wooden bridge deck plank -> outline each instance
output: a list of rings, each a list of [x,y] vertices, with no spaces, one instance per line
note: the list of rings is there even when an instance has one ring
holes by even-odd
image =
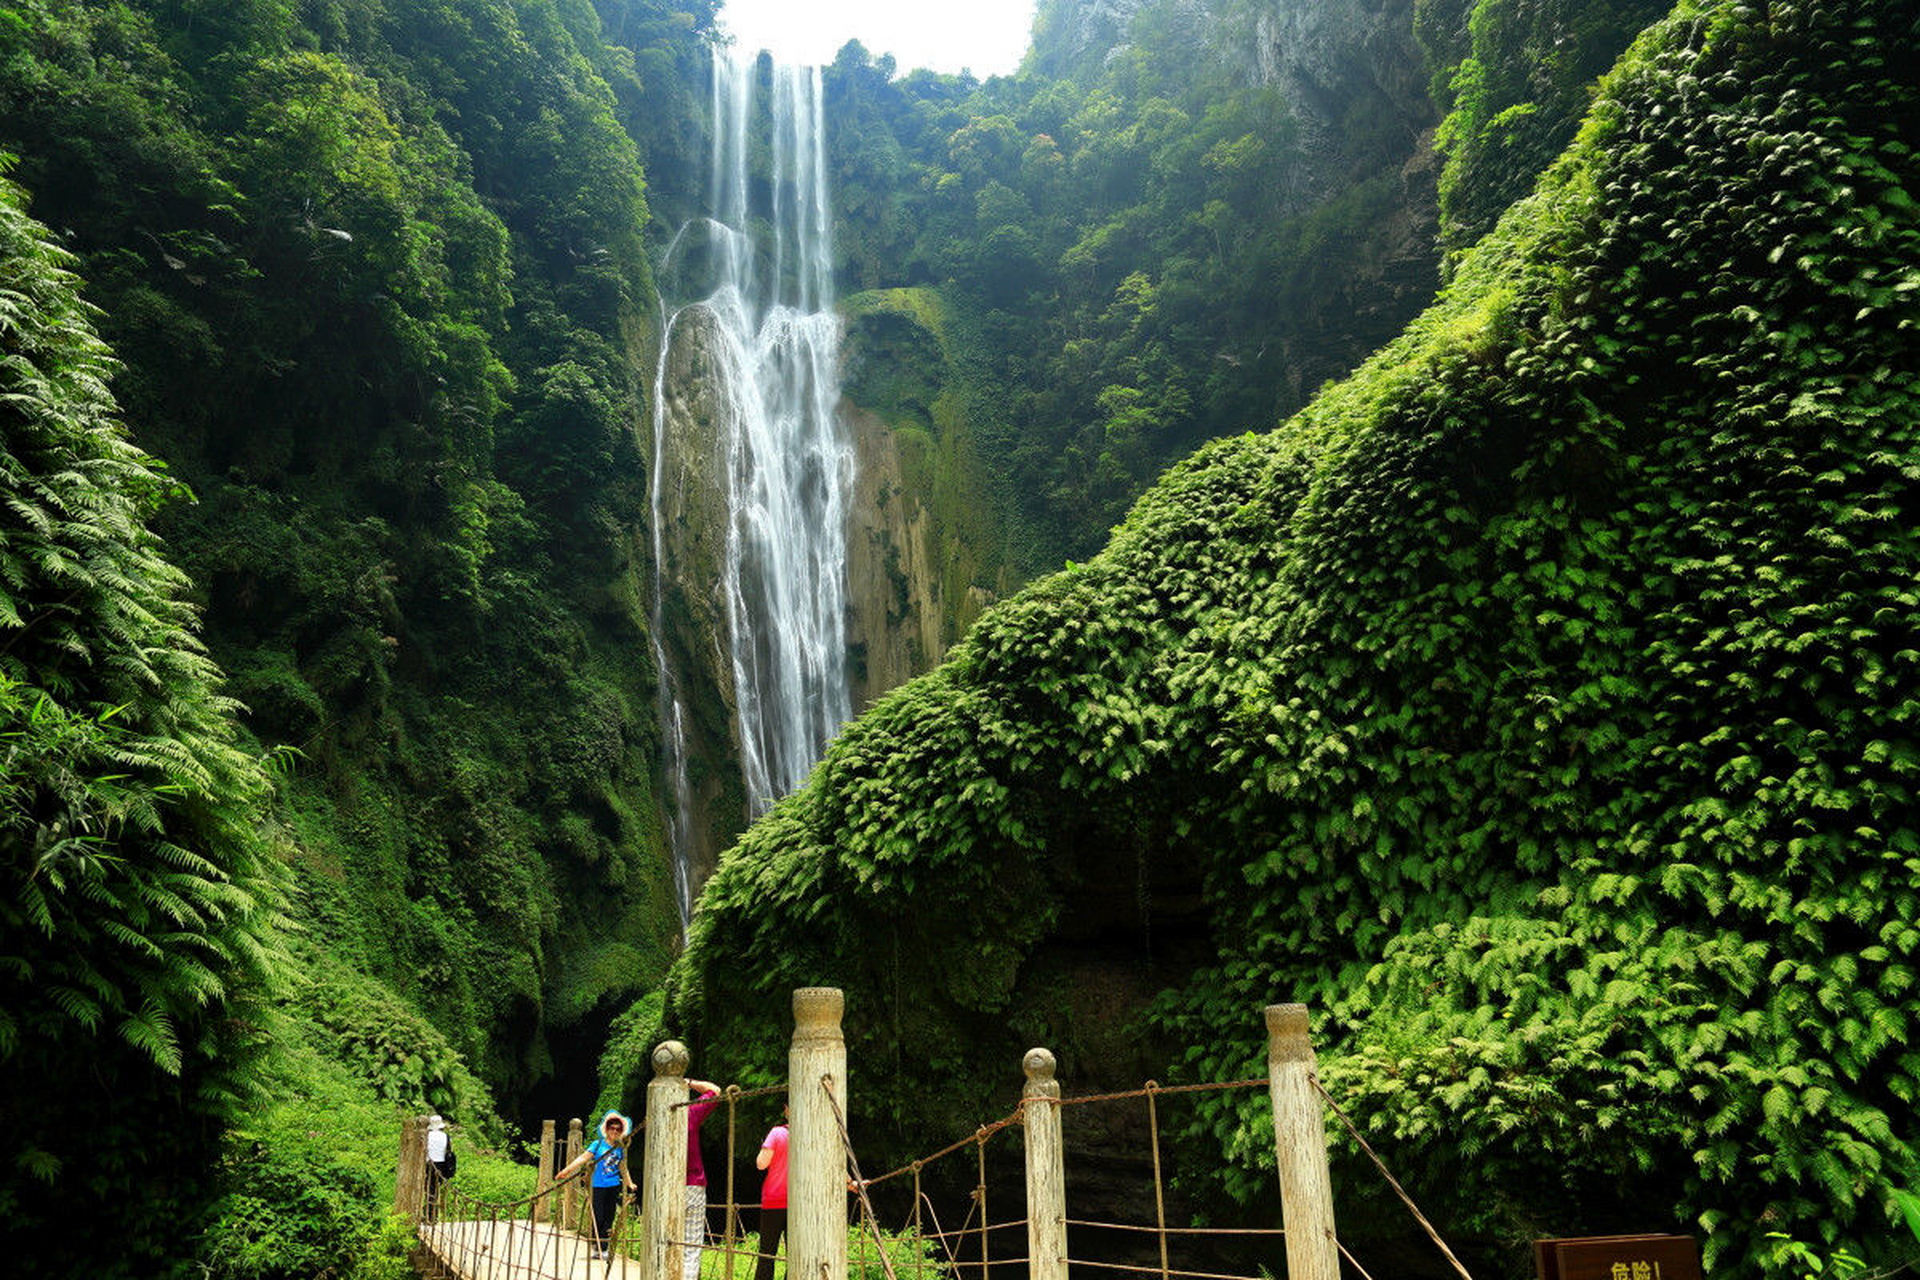
[[[420,1225],[420,1242],[448,1274],[460,1280],[640,1280],[640,1262],[617,1255],[609,1260],[594,1260],[587,1240],[575,1232],[548,1225],[498,1221],[444,1221]]]

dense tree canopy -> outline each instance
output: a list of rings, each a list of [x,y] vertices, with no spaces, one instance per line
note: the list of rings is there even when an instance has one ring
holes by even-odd
[[[645,349],[654,308],[643,160],[670,174],[697,171],[707,0],[461,0],[440,4],[26,0],[0,13],[0,139],[59,251],[9,224],[8,257],[78,275],[118,368],[93,338],[56,373],[9,367],[8,379],[53,379],[76,422],[104,421],[108,372],[141,455],[96,442],[82,467],[7,424],[9,527],[1,541],[14,605],[0,614],[11,829],[40,840],[67,893],[28,859],[7,891],[9,978],[38,994],[5,1004],[12,1073],[9,1227],[31,1224],[52,1193],[71,1210],[124,1203],[132,1247],[94,1264],[157,1275],[154,1196],[174,1195],[170,1266],[187,1269],[202,1222],[187,1203],[260,1160],[250,1136],[218,1145],[260,995],[255,914],[114,886],[121,826],[150,842],[167,874],[253,876],[269,833],[305,938],[287,972],[268,1081],[276,1107],[348,1112],[347,1098],[435,1106],[491,1132],[489,1084],[513,1097],[553,1073],[550,1039],[662,973],[679,927],[652,786],[656,741],[645,633]],[[222,1202],[287,1214],[334,1196],[373,1227],[378,1181],[309,1152]],[[191,1117],[133,1142],[112,1126],[101,1159],[79,1160],[93,1095],[58,1095],[59,1074],[95,1060],[129,1113]],[[62,598],[77,539],[129,539],[139,563],[101,586],[165,597],[95,615]],[[335,1233],[322,1255],[242,1245],[232,1222],[217,1227],[222,1275],[312,1274],[350,1258],[361,1237]],[[73,274],[9,297],[8,334],[74,329]],[[121,775],[166,765],[194,771],[191,838],[156,800],[184,780]],[[271,820],[263,775],[229,744],[236,710],[247,748],[287,747]],[[127,645],[164,669],[146,674],[61,629],[73,617]],[[210,666],[181,640],[190,598],[239,708],[214,693]],[[38,932],[86,956],[123,992],[26,950]],[[36,488],[82,480],[100,491],[46,526]],[[129,949],[171,976],[124,983],[105,956]],[[71,791],[72,830],[50,816],[43,774]],[[52,1000],[70,1029],[44,1041],[26,1033]],[[241,1116],[255,1132],[294,1132],[256,1099]],[[128,905],[90,916],[89,877]],[[156,728],[134,688],[174,719]],[[167,568],[144,524],[150,518],[167,540]]]
[[[16,150],[39,215],[67,235],[125,372],[117,385],[139,440],[198,495],[160,517],[255,736],[294,748],[287,796],[305,915],[358,965],[401,985],[497,1083],[525,1086],[550,1069],[541,1033],[659,972],[678,927],[652,792],[655,747],[640,538],[646,520],[644,347],[653,310],[641,150],[670,173],[696,168],[704,0],[556,4],[543,2],[136,4],[28,0],[0,23],[0,141]],[[618,894],[617,922],[585,931],[574,903]],[[583,971],[582,955],[604,941],[629,963]]]

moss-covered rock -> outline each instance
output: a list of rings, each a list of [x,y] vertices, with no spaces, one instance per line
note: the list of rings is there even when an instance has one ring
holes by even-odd
[[[687,852],[697,884],[710,874],[720,853],[746,824],[745,788],[741,776],[737,704],[724,585],[731,515],[724,372],[716,367],[714,319],[704,306],[683,310],[668,337],[659,425],[656,570],[662,589],[657,636],[676,684],[671,693],[681,706],[680,753],[686,762]]]
[[[862,292],[846,300],[844,416],[856,449],[856,487],[849,513],[848,566],[849,632],[856,709],[938,664],[986,606],[1012,587],[1002,534],[1002,498],[979,459],[967,407],[972,398],[948,346],[946,306],[939,292],[923,287]]]

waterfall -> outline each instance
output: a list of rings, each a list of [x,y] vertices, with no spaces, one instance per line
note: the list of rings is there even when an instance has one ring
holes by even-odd
[[[662,280],[691,237],[704,247],[701,296],[666,312],[656,386],[653,509],[657,560],[667,572],[663,501],[667,435],[669,357],[677,332],[695,318],[713,371],[714,439],[724,453],[726,528],[720,583],[748,817],[756,817],[803,779],[851,712],[845,627],[846,522],[853,477],[853,450],[837,423],[840,323],[834,310],[820,69],[775,64],[764,110],[756,110],[757,57],[718,47],[713,51],[711,176],[708,214],[680,229],[663,265]],[[684,918],[690,914],[693,876],[688,859],[694,836],[687,777],[686,673],[673,671],[662,638],[664,589],[656,591],[655,650],[661,674],[663,735],[676,812],[669,820]],[[757,176],[749,166],[755,123],[763,124],[767,172]]]

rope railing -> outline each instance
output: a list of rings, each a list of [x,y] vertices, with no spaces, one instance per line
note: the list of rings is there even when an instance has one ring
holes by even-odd
[[[844,1057],[803,1074],[819,1083],[834,1123],[828,1133],[809,1127],[806,1143],[838,1141],[850,1197],[847,1246],[857,1252],[858,1280],[989,1280],[1028,1268],[1035,1280],[1065,1280],[1070,1268],[1163,1280],[1264,1280],[1277,1269],[1265,1245],[1285,1239],[1289,1273],[1337,1280],[1342,1264],[1362,1280],[1373,1278],[1335,1231],[1326,1182],[1323,1105],[1335,1118],[1462,1280],[1472,1276],[1316,1074],[1303,1005],[1269,1006],[1269,1077],[1166,1085],[1150,1079],[1137,1088],[1061,1097],[1050,1052],[1035,1049],[1024,1062],[1029,1084],[1017,1107],[936,1150],[869,1178],[852,1143],[843,1091]],[[639,1259],[640,1214],[619,1196],[611,1223],[594,1222],[590,1197],[578,1194],[592,1165],[553,1179],[553,1127],[542,1138],[542,1186],[518,1199],[494,1203],[455,1188],[415,1154],[410,1165],[421,1238],[449,1273],[473,1280],[545,1280],[612,1273],[615,1258]],[[1180,1225],[1180,1202],[1169,1194],[1168,1099],[1224,1091],[1271,1088],[1281,1188],[1293,1234],[1282,1227]],[[740,1145],[741,1104],[788,1094],[787,1084],[748,1088],[733,1084],[719,1091],[727,1113],[720,1201],[687,1221],[683,1238],[653,1242],[645,1265],[655,1269],[679,1255],[692,1278],[728,1280],[762,1280],[785,1256],[777,1240],[747,1230],[737,1180],[740,1159],[756,1149]],[[1141,1112],[1097,1119],[1102,1145],[1137,1143],[1129,1162],[1151,1186],[1151,1221],[1120,1222],[1066,1216],[1061,1116],[1096,1104],[1138,1104]],[[995,1215],[1013,1179],[990,1168],[991,1153],[1009,1149],[999,1135],[1021,1126],[1027,1216]],[[713,1094],[669,1101],[657,1091],[685,1070],[686,1048],[669,1041],[679,1058],[650,1088],[654,1118],[716,1101]],[[905,1210],[896,1229],[884,1225],[872,1191],[911,1179],[899,1196],[882,1197],[892,1214]],[[648,1205],[674,1173],[649,1157]],[[826,1153],[814,1144],[805,1185],[817,1191]],[[582,1130],[576,1120],[568,1136],[568,1164],[579,1159]],[[1022,1232],[1026,1248],[1012,1248],[1008,1232]],[[937,1169],[938,1198],[929,1190],[927,1174]],[[1257,1275],[1233,1273],[1258,1259]],[[803,1245],[820,1247],[811,1224]],[[644,1119],[622,1143],[630,1151]],[[665,1221],[681,1221],[677,1205]]]
[[[1239,1275],[1136,1265],[1086,1259],[1070,1259],[1071,1266],[1120,1271],[1135,1274],[1155,1275],[1188,1278],[1195,1280],[1259,1280],[1255,1278]]]
[[[1255,1236],[1282,1237],[1285,1233],[1284,1228],[1231,1228],[1209,1227],[1176,1227],[1170,1226],[1164,1229],[1168,1235],[1219,1236]],[[1075,1219],[1066,1219],[1067,1225],[1102,1230],[1145,1232],[1154,1232],[1160,1228],[1139,1224],[1127,1224]]]
[[[1023,1124],[1028,1106],[1041,1104],[1066,1108],[1142,1099],[1147,1108],[1156,1221],[1150,1224],[1104,1222],[1090,1219],[1070,1219],[1067,1224],[1090,1229],[1151,1233],[1156,1237],[1160,1266],[1149,1267],[1077,1257],[1062,1259],[1069,1265],[1160,1275],[1166,1280],[1263,1280],[1259,1278],[1173,1267],[1169,1241],[1175,1237],[1280,1238],[1285,1234],[1282,1228],[1228,1228],[1184,1227],[1168,1222],[1165,1191],[1166,1176],[1160,1146],[1159,1100],[1166,1096],[1266,1087],[1266,1079],[1253,1079],[1168,1085],[1149,1080],[1138,1088],[1059,1098],[1025,1097],[1015,1110],[938,1149],[874,1177],[862,1177],[836,1098],[833,1105],[850,1171],[850,1189],[857,1195],[863,1246],[870,1240],[879,1251],[887,1280],[898,1280],[881,1238],[881,1225],[867,1193],[869,1189],[909,1176],[913,1177],[912,1208],[903,1233],[914,1245],[933,1245],[939,1253],[933,1264],[956,1278],[972,1273],[984,1279],[995,1268],[1028,1265],[1026,1256],[997,1258],[991,1255],[992,1234],[1029,1226],[1025,1217],[994,1221],[988,1210],[987,1148],[991,1140],[1003,1130]],[[949,1229],[941,1224],[936,1206],[920,1181],[930,1166],[972,1148],[975,1154],[975,1181],[967,1196],[967,1211],[959,1225]],[[916,1248],[915,1257],[924,1257],[924,1250]]]
[[[582,1262],[592,1267],[598,1237],[591,1222],[591,1203],[588,1197],[573,1197],[571,1213],[562,1208],[566,1188],[579,1184],[590,1171],[584,1167],[523,1198],[507,1202],[491,1201],[463,1191],[428,1164],[419,1237],[447,1271],[458,1276],[505,1280],[579,1275]],[[606,1269],[610,1271],[615,1257],[630,1256],[627,1198],[621,1197],[605,1236]]]
[[[688,1245],[721,1255],[723,1280],[735,1280],[737,1260],[750,1258],[756,1267],[761,1260],[779,1261],[780,1252],[745,1245],[746,1233],[740,1211],[743,1206],[736,1196],[735,1174],[738,1163],[738,1104],[743,1101],[786,1094],[787,1086],[780,1085],[743,1089],[737,1085],[728,1085],[720,1092],[727,1107],[727,1125],[724,1196],[718,1208],[722,1211],[722,1232],[716,1242],[707,1223],[688,1224]],[[675,1110],[692,1107],[707,1099],[691,1099],[673,1104]],[[757,1245],[765,1243],[756,1236]]]
[[[1284,1229],[1180,1226],[1169,1220],[1166,1192],[1167,1175],[1162,1152],[1161,1100],[1165,1097],[1268,1087],[1266,1078],[1164,1085],[1151,1079],[1136,1088],[1052,1099],[1026,1098],[1025,1103],[1045,1103],[1068,1109],[1094,1104],[1134,1101],[1144,1102],[1148,1155],[1155,1217],[1151,1223],[1124,1223],[1068,1218],[1065,1224],[1089,1231],[1106,1231],[1153,1236],[1157,1266],[1071,1255],[1063,1260],[1069,1267],[1160,1277],[1164,1280],[1265,1280],[1265,1277],[1184,1268],[1173,1266],[1172,1241],[1180,1236],[1207,1239],[1270,1239],[1284,1237]]]
[[[1326,1089],[1316,1073],[1310,1073],[1309,1079],[1314,1089],[1333,1112],[1390,1187],[1400,1199],[1462,1280],[1472,1280],[1471,1275],[1446,1243],[1437,1230],[1386,1166],[1339,1104]]]
[[[1173,1267],[1168,1238],[1183,1236],[1206,1237],[1273,1238],[1285,1235],[1283,1229],[1182,1227],[1168,1222],[1164,1192],[1166,1177],[1159,1148],[1158,1100],[1161,1096],[1264,1087],[1266,1080],[1251,1079],[1166,1086],[1150,1080],[1139,1088],[1058,1099],[1027,1097],[1015,1111],[982,1125],[972,1133],[888,1172],[863,1178],[841,1117],[842,1139],[852,1176],[849,1184],[859,1197],[864,1242],[869,1236],[884,1255],[878,1218],[866,1193],[870,1188],[911,1175],[914,1180],[911,1213],[904,1232],[912,1242],[935,1245],[947,1274],[961,1278],[970,1273],[985,1277],[995,1268],[1029,1265],[1027,1256],[995,1258],[991,1253],[992,1234],[1029,1226],[1025,1217],[994,1220],[988,1209],[987,1149],[992,1138],[1003,1130],[1023,1123],[1028,1106],[1045,1103],[1063,1107],[1142,1099],[1148,1106],[1156,1213],[1153,1224],[1117,1224],[1088,1219],[1068,1219],[1069,1226],[1153,1233],[1159,1242],[1160,1266],[1142,1268],[1081,1258],[1062,1259],[1070,1265],[1141,1271],[1167,1278],[1188,1277],[1198,1280],[1261,1280],[1257,1278]],[[920,1179],[929,1167],[972,1147],[977,1171],[967,1198],[967,1212],[958,1227],[945,1228]],[[962,1247],[971,1243],[973,1256],[963,1256]],[[884,1267],[890,1280],[898,1280],[890,1266]]]

